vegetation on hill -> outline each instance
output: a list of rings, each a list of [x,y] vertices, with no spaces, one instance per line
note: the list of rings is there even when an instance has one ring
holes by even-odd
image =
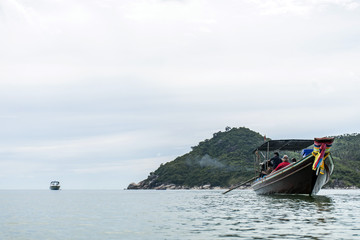
[[[348,134],[335,137],[335,141],[331,150],[335,165],[334,172],[327,186],[330,187],[339,187],[341,188],[354,186],[360,188],[360,134],[356,134]]]
[[[244,127],[238,128],[233,128],[227,127],[225,131],[214,133],[212,138],[201,142],[196,146],[192,147],[192,151],[170,162],[163,164],[156,170],[149,175],[148,178],[136,185],[129,185],[129,188],[156,188],[162,185],[171,185],[187,187],[193,187],[206,185],[222,187],[228,187],[248,179],[254,176],[254,157],[252,151],[260,144],[264,141],[264,137],[260,134]],[[360,187],[360,134],[345,135],[337,136],[332,149],[332,153],[335,161],[335,168],[331,180],[327,185],[329,187],[346,187],[353,186]]]
[[[177,158],[173,161],[163,164],[155,171],[151,173],[148,178],[141,183],[142,188],[154,188],[163,184],[172,184],[191,187],[207,185],[225,187],[254,176],[254,167],[252,151],[264,140],[263,136],[247,128],[231,128],[227,127],[225,132],[220,132],[214,133],[212,138],[201,142],[196,146],[192,147],[192,151],[182,156]]]

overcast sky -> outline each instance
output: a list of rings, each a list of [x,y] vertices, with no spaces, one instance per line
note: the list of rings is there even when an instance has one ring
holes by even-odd
[[[296,138],[310,138],[359,132],[360,114],[360,2],[356,0],[237,0],[231,1],[173,0],[0,0],[0,189],[47,189],[51,180],[60,180],[64,189],[124,189],[129,183],[143,180],[160,165],[188,152],[201,141],[212,137],[213,132],[224,131],[225,127],[247,127],[273,139]]]

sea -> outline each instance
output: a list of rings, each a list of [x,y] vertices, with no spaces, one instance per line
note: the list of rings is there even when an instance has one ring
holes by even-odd
[[[134,240],[165,240],[253,239],[360,239],[360,190],[330,190],[322,189],[317,196],[291,195],[261,196],[250,190],[235,190],[223,195],[223,190],[62,190],[58,191],[42,190],[0,190],[0,240],[48,240],[84,239],[109,240],[113,239]]]

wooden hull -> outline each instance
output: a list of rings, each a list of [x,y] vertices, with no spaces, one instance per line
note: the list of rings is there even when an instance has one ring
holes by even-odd
[[[324,174],[316,174],[316,171],[312,170],[312,166],[314,161],[314,156],[310,155],[303,159],[297,162],[290,165],[289,166],[263,178],[257,179],[252,185],[252,187],[257,194],[305,194],[314,195],[328,182],[333,169],[333,162],[330,155],[325,161],[325,167]]]

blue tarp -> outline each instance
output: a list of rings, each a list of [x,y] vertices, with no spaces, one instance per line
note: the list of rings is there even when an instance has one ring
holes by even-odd
[[[302,157],[306,157],[307,155],[312,153],[313,149],[303,149],[301,153],[302,155]]]

